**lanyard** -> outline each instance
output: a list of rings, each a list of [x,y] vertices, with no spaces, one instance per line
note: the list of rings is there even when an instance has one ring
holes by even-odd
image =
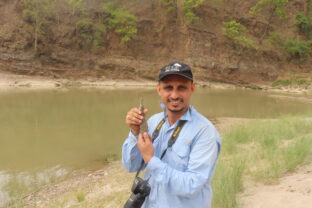
[[[167,147],[162,154],[160,158],[160,160],[164,157],[168,148],[172,147],[175,142],[177,139],[183,127],[186,122],[186,120],[179,120],[179,121],[176,128],[175,129],[169,141],[168,140],[168,145]],[[162,119],[157,126],[154,131],[152,135],[152,143],[157,138],[162,127],[165,122],[165,119]],[[136,174],[136,178],[138,176],[140,172],[144,165],[144,160],[142,159],[141,165],[139,169]]]

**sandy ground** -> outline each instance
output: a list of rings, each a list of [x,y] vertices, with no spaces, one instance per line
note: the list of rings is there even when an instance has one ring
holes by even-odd
[[[131,87],[154,87],[156,84],[156,82],[144,80],[137,81],[129,80],[100,80],[89,78],[81,80],[54,79],[45,77],[36,76],[32,76],[18,75],[2,72],[0,70],[0,90],[21,89],[51,89],[65,87],[95,87],[99,88],[103,87],[106,88]]]
[[[65,87],[98,88],[134,88],[151,87],[155,87],[157,83],[156,81],[146,80],[115,80],[103,79],[89,78],[77,80],[59,79],[55,79],[47,77],[35,76],[19,75],[13,74],[6,72],[2,72],[0,67],[0,90],[29,89],[53,89]],[[312,95],[312,86],[308,88],[292,87],[287,87],[275,88],[268,86],[259,86],[261,89],[272,92],[298,94],[303,94]],[[198,81],[197,85],[209,88],[220,89],[250,88],[248,86],[244,87],[244,86],[229,84],[225,83],[207,82]]]
[[[285,176],[280,179],[280,183],[276,185],[266,185],[256,186],[250,187],[246,190],[241,198],[243,206],[241,207],[250,208],[312,208],[312,163],[301,168],[294,173]]]

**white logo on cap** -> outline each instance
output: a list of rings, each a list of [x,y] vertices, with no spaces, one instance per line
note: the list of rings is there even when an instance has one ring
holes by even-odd
[[[178,63],[176,63],[172,66],[168,66],[165,68],[165,72],[180,71],[180,67],[183,67]]]

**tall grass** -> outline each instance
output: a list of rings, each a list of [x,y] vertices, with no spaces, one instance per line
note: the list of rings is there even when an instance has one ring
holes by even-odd
[[[213,203],[213,208],[234,208],[240,206],[236,195],[243,190],[243,181],[248,178],[254,181],[266,184],[277,183],[279,178],[285,173],[290,171],[294,171],[298,166],[306,161],[309,155],[311,156],[312,140],[312,121],[310,112],[305,116],[285,116],[275,119],[258,120],[249,123],[236,126],[223,133],[223,145],[220,160],[213,181],[214,198]]]

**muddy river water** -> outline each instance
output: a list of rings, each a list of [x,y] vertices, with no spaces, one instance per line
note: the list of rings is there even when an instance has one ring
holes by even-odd
[[[64,177],[68,177],[76,170],[94,170],[103,167],[107,160],[120,158],[121,145],[129,130],[124,122],[126,113],[130,108],[139,104],[140,97],[144,98],[144,104],[149,110],[149,116],[160,111],[158,95],[154,89],[72,89],[68,90],[47,90],[41,91],[13,90],[0,92],[0,208],[13,199],[17,199],[47,183],[52,183]],[[271,118],[287,114],[302,114],[311,109],[312,104],[301,100],[288,99],[283,96],[274,96],[262,91],[230,89],[224,90],[199,88],[193,96],[192,105],[204,115],[211,118],[218,117]]]

